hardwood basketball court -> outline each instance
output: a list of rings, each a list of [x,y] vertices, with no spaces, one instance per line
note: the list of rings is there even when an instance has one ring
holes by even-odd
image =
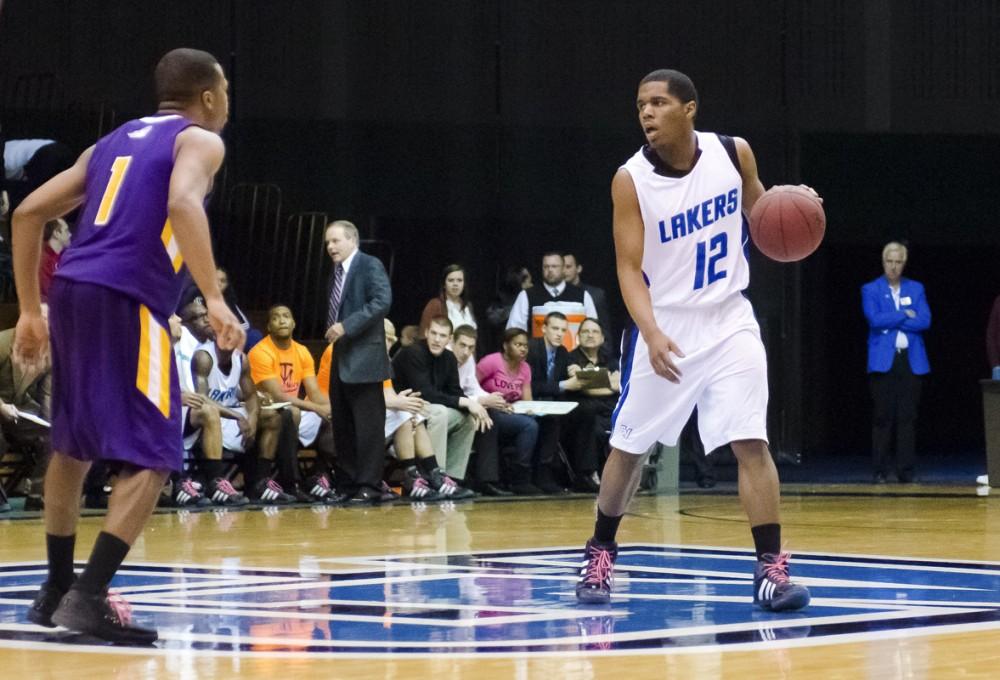
[[[646,496],[637,499],[619,534],[622,549],[615,600],[608,609],[577,606],[571,591],[582,542],[592,530],[593,497],[363,508],[308,508],[156,514],[113,584],[132,602],[138,620],[158,626],[162,637],[156,648],[116,648],[26,624],[24,611],[44,573],[44,533],[39,519],[0,520],[0,664],[6,677],[143,678],[176,677],[312,677],[395,678],[780,677],[881,678],[995,677],[1000,663],[1000,511],[997,497],[978,497],[972,487],[786,486],[783,504],[785,546],[793,553],[792,574],[810,586],[815,600],[805,611],[783,616],[753,610],[750,603],[751,542],[736,495],[729,493]],[[97,533],[98,516],[82,520],[76,554],[83,557]]]

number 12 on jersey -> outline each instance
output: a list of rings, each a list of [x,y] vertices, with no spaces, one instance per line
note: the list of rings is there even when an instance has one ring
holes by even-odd
[[[724,260],[728,252],[727,243],[727,232],[721,232],[709,240],[697,243],[695,271],[694,290],[698,290],[726,277],[728,273],[724,270],[716,270],[720,260]]]

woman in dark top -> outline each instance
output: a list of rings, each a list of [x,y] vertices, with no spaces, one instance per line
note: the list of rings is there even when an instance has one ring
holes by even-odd
[[[479,329],[479,349],[481,354],[492,351],[503,343],[507,323],[513,303],[522,290],[530,289],[533,284],[530,272],[526,267],[519,265],[508,267],[502,279],[497,282],[497,296],[486,308],[483,321]]]

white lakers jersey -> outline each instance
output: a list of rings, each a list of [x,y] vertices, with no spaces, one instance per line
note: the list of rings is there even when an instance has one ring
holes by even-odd
[[[696,132],[700,156],[690,172],[678,177],[655,157],[655,151],[641,149],[623,165],[634,182],[644,226],[644,248],[642,266],[654,309],[669,307],[703,307],[716,304],[745,289],[749,282],[749,268],[744,248],[748,238],[746,225],[742,211],[742,176],[717,134]]]
[[[198,350],[207,352],[212,358],[213,366],[208,378],[208,397],[219,404],[226,407],[235,407],[241,404],[241,396],[239,386],[243,365],[243,354],[234,351],[231,358],[231,366],[228,374],[221,370],[214,340],[199,345]]]

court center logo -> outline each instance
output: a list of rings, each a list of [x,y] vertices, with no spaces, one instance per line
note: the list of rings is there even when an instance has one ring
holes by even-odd
[[[581,606],[575,601],[574,584],[583,550],[571,548],[358,558],[304,559],[296,570],[240,568],[237,561],[217,567],[127,563],[112,585],[132,603],[137,622],[160,630],[156,650],[284,655],[347,655],[665,653],[724,647],[736,648],[819,643],[878,636],[1000,627],[1000,564],[800,553],[793,561],[793,578],[809,587],[814,598],[806,609],[790,614],[767,613],[751,606],[754,554],[743,550],[656,545],[622,545],[617,569],[615,592],[611,606]],[[26,623],[25,612],[47,571],[43,563],[0,564],[0,646],[48,645],[69,649],[98,642],[60,629],[46,629]]]

